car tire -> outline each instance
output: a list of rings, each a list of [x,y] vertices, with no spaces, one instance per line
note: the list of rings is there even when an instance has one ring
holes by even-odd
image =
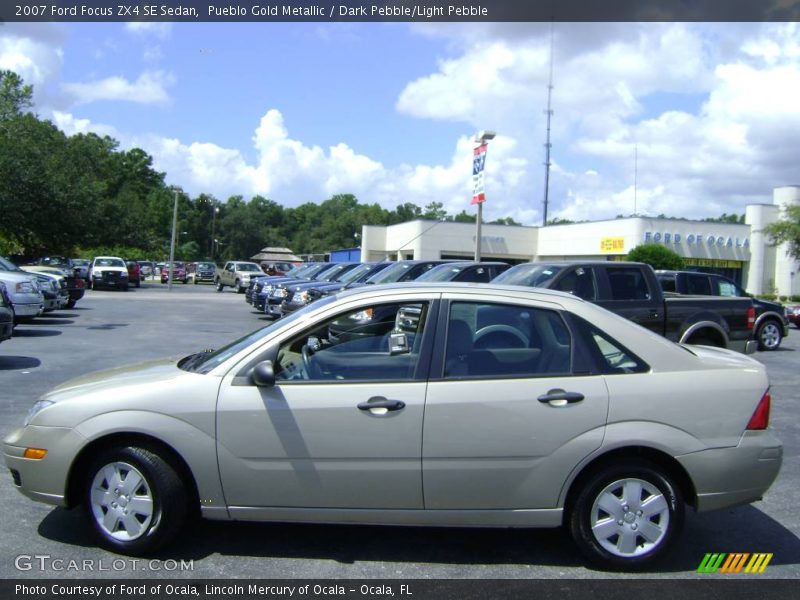
[[[773,351],[778,349],[782,341],[783,334],[781,325],[774,320],[770,319],[764,321],[759,327],[756,334],[756,338],[759,350],[766,351]]]
[[[244,292],[245,290],[241,287],[239,279],[236,279],[234,285],[236,292],[240,294]]]
[[[592,562],[606,569],[634,571],[646,568],[663,556],[678,537],[684,523],[685,509],[680,489],[663,468],[646,461],[629,459],[618,461],[593,474],[582,484],[567,516],[570,533],[582,553]]]
[[[218,279],[216,282],[216,289],[218,292],[222,292],[224,288],[224,286],[221,281],[221,280]]]
[[[101,545],[113,551],[129,555],[142,555],[151,553],[175,537],[185,522],[188,502],[186,487],[174,467],[155,452],[148,449],[132,446],[112,449],[102,453],[90,464],[83,487],[83,496],[85,511],[93,530]]]

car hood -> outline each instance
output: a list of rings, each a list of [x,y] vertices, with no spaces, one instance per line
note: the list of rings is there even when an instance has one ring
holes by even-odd
[[[25,281],[29,282],[32,281],[36,281],[36,276],[32,274],[15,272],[4,271],[0,271],[0,281],[6,281],[21,282]]]
[[[99,271],[114,271],[127,274],[128,270],[127,267],[111,266],[95,266],[92,270]]]
[[[92,372],[70,380],[56,387],[42,397],[42,399],[57,402],[78,396],[84,396],[100,390],[106,395],[114,388],[143,385],[156,387],[161,386],[187,373],[177,367],[178,357],[167,357],[141,363]]]

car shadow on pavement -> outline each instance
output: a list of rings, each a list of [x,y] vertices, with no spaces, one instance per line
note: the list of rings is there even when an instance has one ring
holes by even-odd
[[[24,356],[16,356],[0,355],[0,371],[7,370],[15,370],[36,368],[41,365],[41,361],[37,358]]]
[[[73,324],[74,321],[66,319],[54,318],[54,316],[49,315],[44,318],[37,318],[25,324],[30,326],[49,325],[66,325]]]
[[[77,314],[68,313],[62,312],[57,312],[50,314],[48,314],[48,318],[57,319],[61,319],[74,318],[80,316]],[[34,323],[38,321],[34,320]],[[69,310],[74,310],[73,308]]]
[[[27,329],[18,327],[13,330],[13,337],[49,337],[62,335],[63,331],[48,329]]]
[[[560,567],[588,567],[564,529],[527,529],[400,527],[303,524],[285,524],[203,521],[188,528],[176,542],[155,554],[156,559],[199,560],[213,555],[321,560],[334,560],[343,564],[362,562],[398,562],[444,564],[515,565],[524,564]],[[652,573],[695,572],[707,552],[774,552],[770,565],[800,564],[800,539],[779,523],[751,505],[702,515],[687,515],[687,527],[670,555],[651,569]],[[39,534],[54,541],[88,547],[94,546],[80,510],[69,511],[59,508],[52,511],[39,525]]]

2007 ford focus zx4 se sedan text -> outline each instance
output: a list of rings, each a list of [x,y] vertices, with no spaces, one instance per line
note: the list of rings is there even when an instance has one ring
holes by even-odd
[[[770,393],[764,366],[749,357],[719,348],[678,345],[603,309],[565,293],[512,286],[434,283],[415,286],[372,286],[327,297],[220,349],[97,373],[66,383],[41,398],[31,409],[23,426],[4,439],[4,457],[19,491],[33,499],[61,506],[82,506],[102,546],[133,556],[150,553],[175,537],[196,509],[208,519],[482,527],[556,527],[564,525],[588,559],[604,568],[635,570],[651,564],[673,545],[683,525],[686,505],[700,512],[758,501],[780,472],[782,445],[769,431]]]

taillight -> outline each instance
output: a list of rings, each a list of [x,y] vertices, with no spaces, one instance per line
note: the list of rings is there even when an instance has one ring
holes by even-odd
[[[84,283],[83,279],[76,279],[75,284],[76,288],[81,289],[85,288],[85,281]]]
[[[763,395],[752,416],[746,427],[747,430],[762,430],[767,429],[769,422],[771,399],[769,388]]]
[[[747,311],[747,329],[751,331],[754,327],[755,321],[755,308],[751,306]]]

